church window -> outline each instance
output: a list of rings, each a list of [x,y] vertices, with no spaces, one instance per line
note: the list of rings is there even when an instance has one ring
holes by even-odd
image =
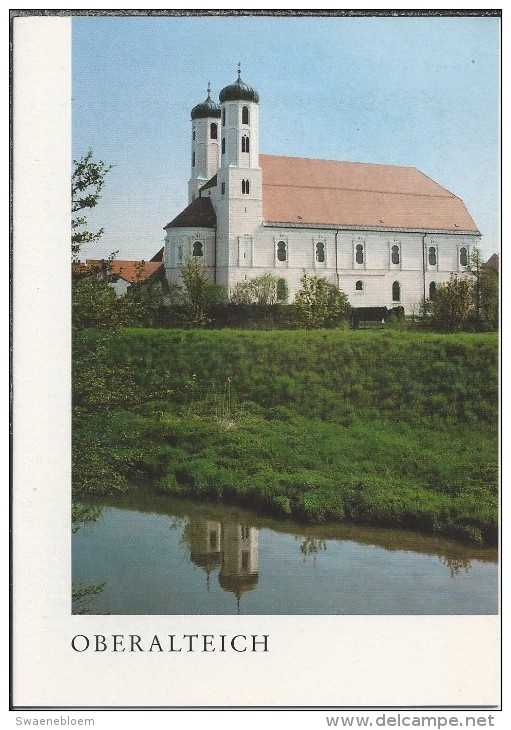
[[[199,241],[195,241],[193,244],[193,250],[192,255],[195,257],[202,257],[203,255],[203,243]]]
[[[391,248],[391,258],[392,264],[399,264],[400,262],[400,255],[399,246],[394,244]]]
[[[392,285],[392,301],[397,302],[401,301],[401,289],[400,285],[398,281],[394,281]]]
[[[429,286],[429,298],[432,302],[435,298],[437,289],[437,286],[435,282],[431,282]]]
[[[362,244],[357,244],[355,250],[355,260],[357,264],[363,264],[364,262],[364,248]]]
[[[222,126],[225,126],[226,113],[225,106],[222,110]]]
[[[461,247],[459,253],[459,261],[460,265],[464,267],[468,265],[468,252],[466,247]]]
[[[193,128],[192,133],[192,138],[194,142],[196,138],[196,133],[195,128]]]
[[[246,134],[242,137],[241,144],[241,151],[247,153],[249,152],[249,138]]]
[[[249,537],[249,528],[246,526],[240,526],[241,535],[241,539],[248,539]]]
[[[355,290],[358,291],[363,291],[363,284],[362,280],[358,280],[355,284]]]
[[[211,123],[210,128],[210,138],[216,140],[217,138],[218,132],[218,128],[216,123]]]
[[[324,242],[321,242],[321,241],[316,243],[316,261],[320,263],[326,262],[325,261],[325,246]]]
[[[248,125],[249,123],[249,110],[247,106],[242,107],[242,124]]]
[[[429,265],[434,266],[437,264],[437,254],[436,247],[432,246],[430,247],[429,248],[428,255],[428,259]]]
[[[195,167],[195,151],[193,151],[192,154],[192,167]]]
[[[242,194],[249,194],[250,192],[250,181],[248,180],[243,179],[242,182]]]
[[[225,154],[225,138],[222,138],[222,144],[221,142],[222,148],[221,150],[222,154]]]
[[[221,194],[224,195],[225,193],[225,182],[222,182],[221,185]]]
[[[277,246],[277,260],[281,262],[283,262],[287,260],[287,246],[286,242],[281,240],[282,241],[278,241]]]
[[[175,255],[176,261],[177,263],[182,262],[183,258],[183,246],[181,245],[177,245],[175,251]]]

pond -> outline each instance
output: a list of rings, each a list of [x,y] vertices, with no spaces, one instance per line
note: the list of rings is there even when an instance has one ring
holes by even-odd
[[[493,614],[498,612],[498,566],[496,549],[468,547],[448,540],[406,531],[346,524],[310,526],[265,517],[237,507],[212,505],[157,496],[145,498],[126,496],[114,501],[78,506],[84,518],[73,526],[73,613],[137,615],[208,614],[364,614],[368,615],[455,614]]]

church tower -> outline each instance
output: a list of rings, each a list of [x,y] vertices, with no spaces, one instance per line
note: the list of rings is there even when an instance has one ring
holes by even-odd
[[[262,172],[259,166],[259,94],[241,80],[241,71],[238,66],[238,79],[220,91],[220,164],[217,175],[215,208],[217,213],[217,231],[219,256],[217,261],[218,281],[230,288],[247,275],[247,268],[252,267],[253,239],[256,231],[262,222]]]
[[[220,149],[220,121],[221,113],[219,105],[210,98],[210,87],[208,83],[208,95],[205,101],[195,106],[191,111],[192,131],[192,141],[191,176],[188,184],[189,198],[188,203],[192,202],[198,195],[199,188],[215,175],[219,167]]]

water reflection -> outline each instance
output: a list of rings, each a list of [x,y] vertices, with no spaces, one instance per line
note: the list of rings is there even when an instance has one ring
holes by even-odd
[[[445,539],[407,531],[348,524],[305,526],[264,516],[232,506],[218,506],[156,496],[127,495],[120,499],[106,501],[100,506],[75,505],[73,537],[73,612],[163,614],[240,612],[257,614],[272,613],[495,613],[497,597],[496,549],[468,546]]]
[[[252,590],[257,586],[259,576],[258,569],[258,529],[241,524],[215,522],[210,520],[191,519],[183,530],[183,540],[189,544],[191,562],[206,571],[206,587],[210,590],[210,575],[213,570],[219,569],[218,576],[218,582],[222,589],[235,595],[237,603],[237,612],[240,613],[240,598],[246,592]]]

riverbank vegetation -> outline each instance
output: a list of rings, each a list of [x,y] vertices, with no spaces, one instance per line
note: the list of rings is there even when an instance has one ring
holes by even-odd
[[[150,483],[162,493],[243,503],[272,513],[309,522],[352,521],[407,527],[489,544],[497,541],[497,339],[495,334],[434,335],[403,332],[358,332],[333,330],[277,332],[123,329],[105,339],[95,330],[84,332],[75,357],[74,496],[86,499],[101,493],[112,493],[131,482]]]

